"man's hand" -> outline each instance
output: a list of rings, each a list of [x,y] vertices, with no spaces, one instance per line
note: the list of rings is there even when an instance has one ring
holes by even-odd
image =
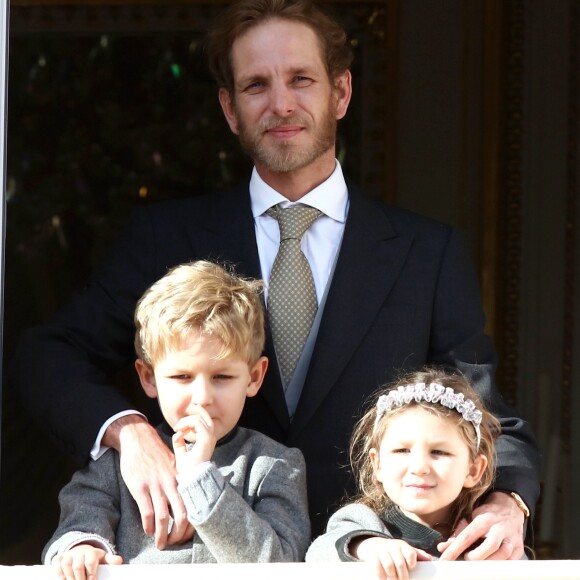
[[[122,556],[109,554],[106,550],[89,544],[78,544],[60,555],[55,556],[52,560],[52,566],[58,578],[62,580],[95,580],[97,577],[97,569],[99,564],[116,565],[123,564]]]
[[[433,559],[426,551],[410,546],[406,541],[378,537],[364,538],[351,549],[351,553],[361,561],[372,563],[375,567],[376,577],[382,580],[409,580],[409,570],[414,569],[418,560],[427,561]]]
[[[439,544],[438,549],[442,552],[441,560],[456,560],[462,553],[465,560],[516,560],[521,558],[524,553],[524,514],[510,495],[502,492],[494,492],[488,496],[486,502],[475,509],[473,513],[473,519],[471,523],[462,520],[452,536],[446,542]],[[480,539],[484,540],[477,547],[463,554],[470,546]]]
[[[122,476],[141,513],[143,529],[147,535],[155,537],[155,544],[158,549],[163,549],[169,544],[183,543],[193,537],[194,529],[188,522],[185,506],[177,490],[175,458],[172,452],[163,442],[153,427],[140,415],[127,415],[113,422],[107,429],[102,443],[119,451]],[[170,533],[169,532],[170,516],[174,517]]]

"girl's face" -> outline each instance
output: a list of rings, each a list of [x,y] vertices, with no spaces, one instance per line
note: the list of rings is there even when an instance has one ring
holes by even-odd
[[[452,504],[463,488],[473,487],[480,480],[488,461],[480,454],[473,463],[470,459],[469,448],[456,423],[450,418],[439,417],[420,407],[410,407],[390,419],[379,449],[370,449],[370,455],[376,479],[381,483],[388,497],[410,518],[430,527],[448,521]]]

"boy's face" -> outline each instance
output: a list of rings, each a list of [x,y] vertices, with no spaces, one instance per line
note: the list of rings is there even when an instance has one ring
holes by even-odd
[[[152,398],[157,397],[164,417],[173,429],[181,418],[198,414],[204,408],[211,418],[214,426],[214,435],[218,440],[232,430],[239,420],[246,398],[255,396],[260,388],[267,366],[267,357],[262,357],[251,367],[244,361],[234,356],[217,360],[221,345],[218,340],[194,332],[179,347],[168,351],[165,356],[156,362],[153,369],[140,360],[136,362],[137,371],[146,394]],[[185,435],[186,440],[195,442],[195,432],[191,431]]]

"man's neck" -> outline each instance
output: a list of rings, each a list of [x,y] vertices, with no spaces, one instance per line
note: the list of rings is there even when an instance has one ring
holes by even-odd
[[[335,170],[336,163],[333,151],[331,156],[326,156],[320,159],[306,167],[288,172],[272,172],[262,165],[256,164],[256,169],[263,181],[290,201],[298,201],[307,194],[329,178]]]

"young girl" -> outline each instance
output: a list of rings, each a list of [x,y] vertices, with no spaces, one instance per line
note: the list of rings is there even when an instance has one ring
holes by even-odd
[[[375,563],[380,577],[406,579],[418,560],[429,560],[440,555],[437,546],[448,538],[461,518],[470,518],[477,501],[491,485],[494,474],[494,442],[500,430],[499,422],[484,407],[474,391],[463,376],[432,369],[404,376],[395,386],[369,402],[370,408],[355,427],[351,443],[351,464],[361,493],[354,502],[344,506],[330,518],[326,533],[316,539],[308,550],[306,561],[365,561]]]

